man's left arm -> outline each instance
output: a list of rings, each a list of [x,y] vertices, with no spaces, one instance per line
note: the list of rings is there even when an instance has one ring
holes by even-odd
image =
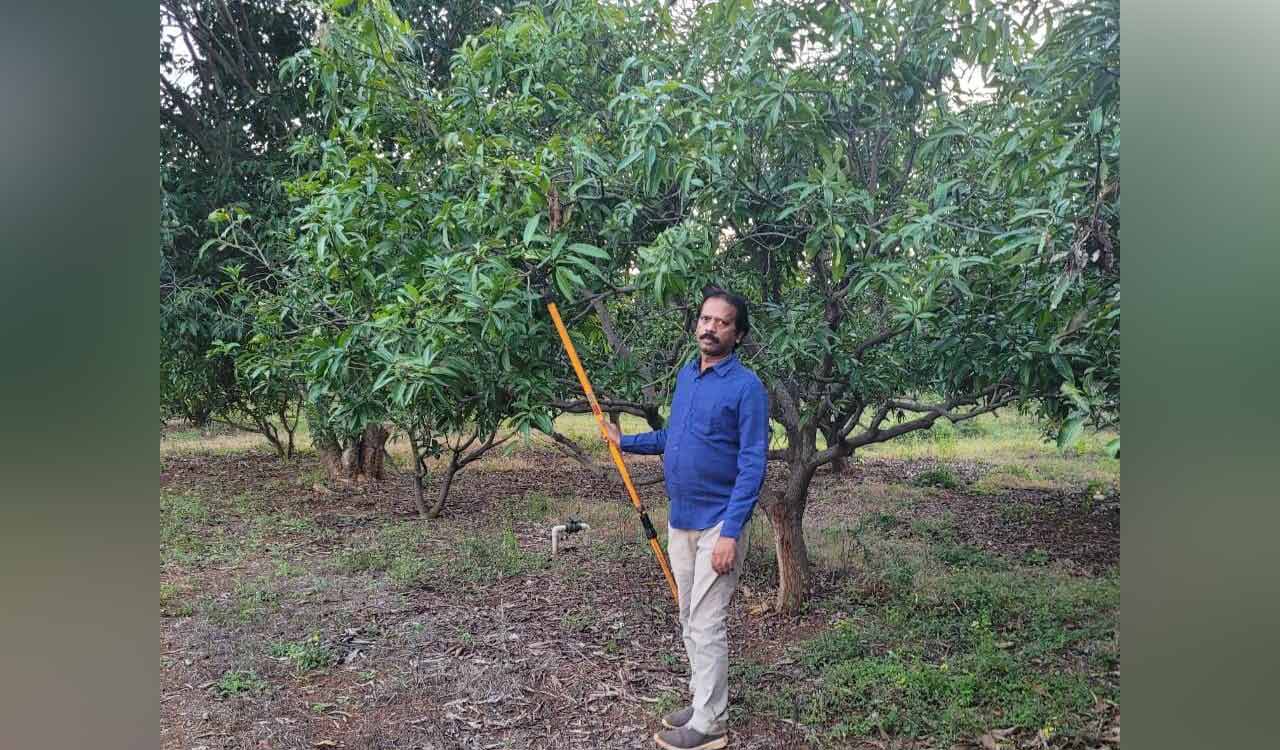
[[[723,518],[722,536],[736,539],[757,501],[765,474],[769,425],[769,410],[768,395],[762,384],[757,380],[750,386],[740,402],[738,413],[739,449],[737,460],[737,476]]]

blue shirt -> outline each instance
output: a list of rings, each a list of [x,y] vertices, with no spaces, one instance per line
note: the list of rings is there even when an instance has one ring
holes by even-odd
[[[623,451],[640,454],[663,454],[664,480],[671,503],[668,521],[673,528],[703,530],[723,520],[721,535],[736,539],[752,513],[765,477],[769,424],[768,393],[758,377],[742,365],[734,354],[701,372],[698,356],[678,372],[667,429],[622,436],[620,446]]]

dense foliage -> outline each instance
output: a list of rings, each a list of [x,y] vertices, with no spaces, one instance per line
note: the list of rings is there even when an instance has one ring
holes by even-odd
[[[450,452],[449,470],[432,512],[439,513],[454,473],[498,443],[500,425],[551,432],[555,412],[580,406],[541,303],[544,290],[557,295],[608,403],[659,422],[673,373],[694,351],[688,333],[705,285],[727,286],[758,302],[743,357],[763,377],[785,439],[773,456],[786,462],[784,488],[761,502],[777,538],[780,609],[802,606],[809,572],[801,525],[813,473],[866,445],[1007,406],[1038,409],[1065,447],[1086,425],[1118,426],[1118,5],[1105,0],[1065,3],[924,0],[917,3],[723,0],[682,9],[647,1],[625,7],[589,0],[522,4],[458,44],[446,74],[419,32],[386,0],[336,1],[321,9],[314,43],[282,63],[281,81],[309,82],[311,127],[289,144],[288,212],[222,212],[218,252],[248,248],[251,258],[219,292],[243,324],[236,347],[215,347],[263,392],[304,394],[318,445],[332,456],[332,470],[377,475],[389,427],[411,436],[421,490],[426,456]]]

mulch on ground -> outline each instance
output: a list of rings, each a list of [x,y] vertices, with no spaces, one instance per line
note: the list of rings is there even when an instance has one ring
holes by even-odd
[[[162,580],[213,604],[234,598],[238,581],[271,575],[271,566],[282,558],[304,573],[274,580],[280,603],[258,619],[214,621],[202,613],[162,619],[162,747],[167,748],[648,748],[662,703],[683,695],[685,677],[676,617],[664,582],[647,554],[617,481],[553,454],[531,453],[519,469],[460,474],[443,517],[429,525],[442,541],[494,526],[494,516],[528,493],[575,497],[574,503],[617,503],[618,523],[594,529],[587,535],[615,546],[617,554],[599,554],[600,547],[575,538],[561,555],[539,570],[484,583],[444,576],[409,590],[396,589],[374,574],[343,576],[325,568],[334,552],[366,529],[415,516],[411,475],[400,473],[368,486],[327,489],[298,479],[319,465],[308,455],[287,464],[267,453],[163,457],[161,491],[219,498],[218,518],[235,520],[226,498],[253,494],[269,509],[309,516],[328,533],[312,538],[267,538],[271,553],[231,563],[162,568]],[[1077,496],[1021,491],[1015,500],[1033,507],[1024,519],[1000,513],[1010,499],[931,489],[911,508],[920,518],[950,513],[965,542],[1013,559],[1037,548],[1088,575],[1118,566],[1119,513],[1107,503],[1084,512]],[[796,618],[765,610],[773,587],[763,572],[747,570],[731,611],[730,637],[734,660],[748,657],[774,671],[764,679],[792,679],[787,645],[822,632],[828,617],[819,606]],[[929,462],[865,459],[838,475],[823,471],[814,479],[809,524],[856,512],[859,484],[905,482],[933,466]],[[734,726],[734,748],[808,747],[803,730],[785,720],[742,716]],[[267,656],[269,642],[302,640],[314,632],[338,662],[327,669],[299,676],[285,661]],[[251,668],[270,686],[260,694],[218,698],[213,687],[228,670]],[[516,518],[512,527],[521,550],[546,553],[551,519],[536,523]],[[632,462],[637,480],[656,476],[661,466],[650,458]],[[641,488],[646,503],[656,507],[666,502],[659,483]],[[948,465],[970,482],[990,467]],[[835,582],[816,570],[815,601]],[[771,483],[779,481],[779,465],[771,467]]]

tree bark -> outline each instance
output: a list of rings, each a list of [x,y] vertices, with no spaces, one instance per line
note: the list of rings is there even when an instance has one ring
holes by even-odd
[[[367,480],[380,481],[385,479],[384,464],[385,446],[390,434],[388,430],[381,424],[371,424],[366,427],[360,442],[359,476]]]
[[[831,471],[837,475],[843,475],[847,468],[847,464],[846,459],[842,456],[837,456],[831,460]],[[828,447],[838,442],[838,431],[832,426],[823,426],[822,432],[827,443]]]
[[[322,433],[313,433],[313,441],[330,482],[341,483],[370,480],[379,481],[385,478],[384,463],[385,445],[391,433],[381,424],[368,425],[358,439],[344,446],[337,439]]]
[[[808,555],[803,533],[803,518],[808,490],[814,471],[806,463],[793,464],[786,486],[781,495],[765,509],[773,529],[779,580],[775,608],[779,613],[794,614],[801,612],[807,597],[810,575]]]
[[[415,505],[420,517],[427,518],[428,512],[425,503],[426,448],[420,445],[412,429],[408,433],[414,464]],[[430,442],[429,437],[426,443]]]
[[[445,505],[451,486],[453,479],[462,466],[458,459],[458,452],[455,452],[452,456],[448,467],[446,471],[436,500],[429,512],[428,516],[433,519],[439,517]]]

